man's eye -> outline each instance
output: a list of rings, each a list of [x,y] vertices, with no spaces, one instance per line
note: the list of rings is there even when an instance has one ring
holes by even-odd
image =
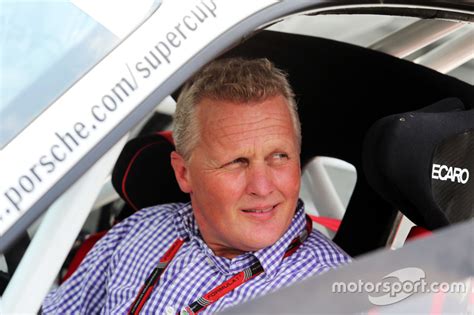
[[[289,160],[289,158],[288,154],[280,152],[276,152],[278,153],[273,153],[271,156],[270,164],[275,165],[281,165],[285,163]]]
[[[224,165],[224,168],[229,169],[236,169],[240,167],[248,165],[248,160],[245,158],[238,158]]]
[[[274,153],[273,155],[273,159],[278,160],[286,160],[288,159],[288,155],[285,153]]]
[[[247,163],[247,159],[243,158],[238,158],[233,161],[232,162],[232,163],[241,164],[245,164]]]

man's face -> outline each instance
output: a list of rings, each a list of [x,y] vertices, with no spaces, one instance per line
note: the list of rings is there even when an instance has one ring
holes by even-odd
[[[282,96],[275,96],[262,101],[243,105],[230,102],[205,99],[200,102],[197,113],[200,127],[200,140],[186,163],[176,153],[172,157],[179,184],[183,190],[190,193],[195,216],[201,233],[208,246],[218,255],[231,258],[245,251],[255,251],[273,244],[284,234],[290,224],[296,208],[300,185],[299,149],[286,99]],[[181,172],[178,165],[182,165]]]

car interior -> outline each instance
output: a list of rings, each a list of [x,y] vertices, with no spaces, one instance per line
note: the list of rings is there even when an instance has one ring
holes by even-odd
[[[354,165],[359,176],[342,221],[332,217],[312,216],[313,221],[335,232],[334,241],[353,258],[386,245],[399,210],[417,225],[411,233],[427,235],[437,229],[473,217],[473,181],[462,184],[455,181],[441,181],[432,179],[432,164],[453,165],[460,169],[474,169],[474,137],[474,90],[469,84],[418,65],[378,52],[347,44],[325,39],[267,31],[263,31],[225,53],[221,57],[239,56],[268,58],[287,71],[296,94],[302,126],[303,140],[301,159],[303,169],[317,156],[335,157]],[[162,117],[155,117],[140,135],[127,143],[119,157],[112,173],[113,186],[124,202],[114,222],[119,222],[139,209],[170,202],[187,202],[190,198],[179,190],[168,157],[174,148],[171,132],[161,130],[164,125]],[[70,276],[90,248],[106,231],[107,227],[89,238],[70,255],[68,268],[63,280]],[[282,50],[278,47],[292,47],[292,50]],[[306,58],[298,58],[303,51]],[[179,90],[172,96],[177,97]]]

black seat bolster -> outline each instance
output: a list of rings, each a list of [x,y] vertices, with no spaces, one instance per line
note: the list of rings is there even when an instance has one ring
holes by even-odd
[[[159,204],[174,202],[184,202],[189,201],[189,195],[182,192],[179,187],[173,172],[170,161],[170,154],[174,149],[174,145],[167,140],[163,135],[157,133],[133,139],[127,143],[119,157],[113,170],[112,177],[112,183],[115,189],[120,195],[134,211],[138,211],[139,209]]]
[[[434,229],[472,217],[474,198],[473,180],[465,180],[474,170],[474,109],[466,110],[460,99],[448,98],[416,111],[387,116],[377,121],[369,130],[364,141],[363,150],[363,166],[365,175],[372,188],[415,223],[429,229]],[[444,165],[442,178],[438,176],[440,165]],[[461,171],[464,176],[461,181],[456,180]],[[447,180],[448,170],[453,173]]]

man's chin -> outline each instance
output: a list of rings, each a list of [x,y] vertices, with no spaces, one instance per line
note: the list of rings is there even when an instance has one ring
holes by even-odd
[[[279,239],[281,235],[273,235],[275,234],[269,235],[263,235],[255,234],[255,238],[250,241],[246,247],[249,248],[245,251],[255,252],[260,250],[271,246],[276,243]]]

